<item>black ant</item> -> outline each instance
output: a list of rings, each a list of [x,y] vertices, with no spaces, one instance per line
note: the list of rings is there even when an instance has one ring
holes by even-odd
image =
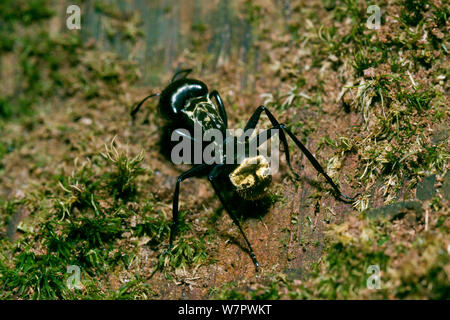
[[[160,113],[169,123],[173,124],[172,128],[181,128],[192,132],[196,124],[205,129],[216,128],[225,134],[227,127],[227,116],[223,102],[217,90],[209,92],[206,84],[198,80],[187,77],[192,70],[188,69],[176,72],[170,83],[161,93],[151,94],[138,103],[131,113],[133,119],[144,102],[151,97],[160,96],[158,107]],[[176,235],[179,219],[178,215],[179,211],[178,206],[181,182],[192,177],[207,176],[223,206],[241,233],[248,247],[250,256],[257,270],[259,269],[259,264],[250,243],[245,234],[238,219],[231,209],[230,205],[221,194],[217,181],[220,174],[224,172],[229,173],[229,178],[240,195],[244,198],[251,200],[258,198],[258,194],[265,189],[271,180],[271,176],[267,161],[261,156],[251,159],[244,157],[240,164],[229,164],[223,155],[222,161],[218,163],[208,164],[203,161],[180,175],[177,179],[173,199],[173,219],[170,233],[169,246],[165,253],[169,251]],[[344,195],[340,192],[339,188],[327,174],[319,163],[303,144],[284,124],[280,124],[266,107],[260,106],[255,111],[244,128],[244,133],[255,128],[263,112],[267,115],[273,127],[260,134],[250,141],[258,146],[270,139],[275,128],[283,145],[287,164],[294,176],[298,179],[298,174],[294,172],[291,165],[288,144],[285,133],[293,140],[296,145],[306,156],[317,171],[323,175],[328,183],[332,186],[335,199],[349,203],[357,196],[351,198]],[[226,137],[221,142],[225,146],[238,143],[236,137]],[[249,141],[245,139],[246,149],[248,150]],[[216,104],[211,101],[214,97]]]

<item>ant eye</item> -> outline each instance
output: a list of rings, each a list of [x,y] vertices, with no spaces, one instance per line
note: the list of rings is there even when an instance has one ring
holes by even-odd
[[[255,200],[264,196],[268,186],[269,186],[272,177],[269,163],[265,157],[261,155],[257,155],[259,156],[244,159],[244,160],[229,176],[232,183],[236,188],[237,193],[243,198],[247,200]]]

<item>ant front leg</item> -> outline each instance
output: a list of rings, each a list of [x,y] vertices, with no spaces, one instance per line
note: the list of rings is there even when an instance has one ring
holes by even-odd
[[[223,164],[217,164],[212,170],[208,176],[208,178],[212,185],[223,206],[231,218],[234,223],[238,228],[244,239],[248,247],[250,256],[254,264],[257,272],[259,270],[260,266],[256,258],[256,256],[249,241],[246,236],[242,228],[238,218],[235,216],[232,210],[224,199],[215,181],[220,173],[220,169],[223,168]]]
[[[350,202],[354,200],[358,195],[353,197],[349,197],[341,193],[340,189],[328,175],[318,161],[304,145],[284,124],[280,124],[270,112],[268,109],[261,105],[255,112],[250,119],[245,128],[245,130],[255,128],[258,121],[262,112],[265,111],[265,112],[272,123],[274,127],[268,130],[279,129],[280,140],[282,140],[285,150],[286,159],[289,167],[294,174],[298,177],[298,176],[292,169],[289,158],[289,153],[286,139],[284,131],[287,133],[297,146],[305,155],[317,171],[323,175],[327,181],[332,187],[335,193],[335,197],[339,200],[346,202]],[[267,139],[266,140],[270,138],[270,131],[268,136],[266,132]],[[258,144],[261,144],[265,141],[263,141]]]

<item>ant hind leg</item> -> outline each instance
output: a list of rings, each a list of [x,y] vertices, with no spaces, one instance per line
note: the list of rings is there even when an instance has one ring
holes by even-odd
[[[249,254],[256,269],[256,271],[259,271],[260,266],[256,258],[256,256],[251,245],[242,228],[238,218],[235,215],[221,194],[219,188],[216,183],[216,179],[220,173],[220,169],[223,168],[223,164],[219,164],[213,168],[208,177],[208,178],[212,185],[223,206],[235,224],[238,228],[246,243],[249,250]]]

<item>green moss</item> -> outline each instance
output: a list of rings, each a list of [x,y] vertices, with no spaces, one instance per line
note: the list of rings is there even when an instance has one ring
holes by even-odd
[[[320,298],[329,299],[337,299],[357,297],[359,291],[367,288],[367,281],[370,274],[366,273],[370,265],[375,265],[379,266],[380,270],[386,270],[389,259],[387,255],[382,251],[364,249],[351,245],[345,245],[341,243],[334,243],[327,251],[324,262],[324,271],[315,281],[317,286],[315,290]]]
[[[421,0],[403,0],[402,3],[404,10],[401,11],[401,18],[406,24],[414,26],[418,25],[422,20],[424,16],[425,9],[429,6],[429,2]]]
[[[117,197],[127,201],[137,194],[137,188],[134,181],[137,176],[144,174],[145,171],[140,167],[140,164],[143,159],[143,153],[141,153],[132,159],[130,159],[125,155],[118,152],[114,145],[114,141],[112,141],[110,146],[106,147],[106,151],[103,155],[111,164],[115,166],[115,170],[106,177],[106,182],[110,189],[115,200]]]

